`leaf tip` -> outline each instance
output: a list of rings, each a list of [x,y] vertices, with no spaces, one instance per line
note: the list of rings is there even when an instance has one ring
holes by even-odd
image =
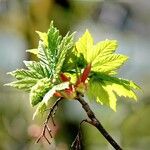
[[[86,35],[90,35],[91,37],[91,35],[88,29],[86,29],[85,34]]]
[[[8,72],[5,74],[10,75],[12,74],[12,72]]]
[[[7,84],[3,84],[3,86],[10,86],[10,83],[5,83]]]
[[[53,27],[54,27],[54,21],[52,19],[50,23],[50,28]]]

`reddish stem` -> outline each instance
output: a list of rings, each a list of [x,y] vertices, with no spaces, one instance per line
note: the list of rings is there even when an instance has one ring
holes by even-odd
[[[88,64],[84,70],[82,74],[79,78],[76,83],[76,85],[79,85],[81,83],[85,83],[86,79],[87,79],[89,74],[91,70],[91,64]]]

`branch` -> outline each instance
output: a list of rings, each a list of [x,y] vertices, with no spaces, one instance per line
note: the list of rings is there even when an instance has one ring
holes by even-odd
[[[79,125],[79,128],[78,133],[75,139],[72,143],[70,147],[70,149],[77,150],[81,150],[81,137],[82,139],[81,134],[81,127],[82,123],[86,122],[86,120],[82,120]]]
[[[63,99],[61,98],[59,98],[50,109],[50,111],[44,123],[43,129],[41,134],[37,140],[36,141],[37,144],[42,138],[45,138],[49,145],[50,144],[51,144],[50,140],[46,137],[46,130],[47,130],[50,136],[50,138],[54,138],[53,137],[51,133],[51,130],[48,125],[48,123],[51,117],[53,125],[56,126],[54,120],[54,118],[56,111],[58,107],[59,102]]]
[[[85,120],[83,120],[90,124],[96,127],[99,131],[106,139],[116,150],[122,150],[122,149],[117,143],[109,134],[104,128],[100,122],[96,117],[92,110],[90,108],[88,104],[89,103],[86,103],[82,96],[79,94],[78,95],[77,100],[79,101],[82,106],[82,107],[85,111],[90,120],[91,121]]]

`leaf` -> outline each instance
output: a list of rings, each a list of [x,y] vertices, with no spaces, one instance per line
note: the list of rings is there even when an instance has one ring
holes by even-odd
[[[59,44],[58,53],[58,60],[56,66],[56,74],[58,71],[58,74],[61,70],[64,63],[64,62],[66,63],[68,62],[64,60],[67,59],[67,60],[69,59],[69,55],[71,54],[74,42],[73,44],[73,38],[75,33],[72,33],[70,36],[69,33],[65,34],[67,35],[62,39],[60,46]]]
[[[41,63],[46,66],[49,71],[49,73],[53,76],[54,76],[56,67],[56,65],[58,58],[58,48],[61,42],[61,35],[59,34],[59,30],[53,26],[53,22],[51,22],[50,27],[47,33],[44,33],[38,32],[39,35],[41,40],[39,41],[38,50],[38,56],[40,60],[40,64]]]
[[[108,105],[111,108],[115,111],[116,111],[116,102],[117,100],[115,95],[127,97],[135,100],[137,99],[136,95],[133,90],[134,89],[139,89],[139,86],[138,86],[132,81],[127,80],[110,76],[105,74],[96,73],[94,76],[93,74],[89,81],[88,91],[89,93],[88,95],[90,99],[94,99],[98,102],[102,104]]]
[[[59,91],[69,88],[69,82],[65,82],[61,83],[52,87],[45,95],[43,99],[43,102],[47,104],[48,104],[48,102],[57,90],[58,91]]]
[[[76,43],[76,48],[78,53],[83,55],[84,57],[87,61],[89,63],[93,62],[95,59],[99,59],[101,56],[105,56],[111,54],[113,54],[115,51],[118,45],[116,40],[108,40],[108,39],[104,41],[102,41],[98,43],[95,45],[93,45],[93,39],[91,35],[87,29],[86,31],[82,36]]]
[[[47,33],[48,41],[48,47],[43,41],[39,41],[38,52],[39,50],[39,58],[42,63],[47,67],[51,75],[57,77],[57,75],[61,70],[65,60],[67,54],[67,57],[71,52],[73,48],[73,39],[74,33],[72,34],[67,33],[65,37],[62,38],[60,34],[59,35],[59,30],[53,26],[53,21],[50,26],[50,28]]]
[[[90,33],[89,33],[87,29],[86,31],[83,35],[76,43],[76,49],[78,57],[83,57],[81,61],[85,64],[92,64],[92,68],[91,70],[95,72],[98,72],[110,74],[116,74],[116,70],[122,66],[124,62],[128,59],[128,57],[124,55],[114,54],[115,51],[118,46],[118,44],[116,40],[108,40],[102,41],[98,43],[95,45],[93,45],[93,39]],[[83,65],[84,67],[86,66],[84,65]]]
[[[108,82],[109,85],[111,85],[112,89],[118,96],[122,96],[130,98],[137,100],[137,98],[134,92],[129,88],[126,87],[128,86],[124,86],[120,84],[112,83]]]
[[[117,99],[114,93],[113,92],[112,86],[108,84],[105,82],[105,85],[104,83],[103,87],[108,94],[109,100],[109,106],[112,110],[116,111],[116,105]]]
[[[25,51],[33,54],[37,56],[38,57],[39,57],[38,54],[39,53],[38,49],[30,49]]]
[[[17,69],[17,70],[10,72],[6,73],[10,75],[11,75],[17,79],[19,80],[27,78],[36,78],[37,77],[34,72],[33,72],[29,70],[21,69]]]
[[[44,45],[48,47],[48,38],[47,33],[38,31],[36,31],[36,32],[39,36],[42,41],[43,41]]]
[[[50,76],[49,72],[46,66],[43,65],[38,62],[32,61],[24,61],[25,64],[28,69],[29,70],[22,69],[18,69],[14,71],[7,73],[8,74],[12,75],[14,77],[19,80],[21,79],[28,78],[39,79],[43,78],[48,77]]]
[[[137,100],[136,94],[134,93],[133,89],[140,89],[139,86],[138,86],[132,81],[127,80],[113,77],[108,77],[110,78],[106,77],[109,79],[106,79],[107,84],[111,85],[112,89],[118,96],[122,96],[134,99],[135,100]]]
[[[115,40],[109,40],[107,39],[98,43],[94,46],[94,50],[93,50],[95,55],[94,56],[93,60],[100,58],[101,56],[105,56],[111,54],[113,54],[116,50],[118,46],[118,42]]]
[[[43,64],[43,65],[50,66],[51,64],[51,60],[52,62],[51,58],[51,54],[46,46],[47,45],[43,45],[45,44],[41,41],[39,41],[38,47],[38,51],[40,62],[44,63]]]
[[[53,20],[50,25],[50,27],[47,33],[48,37],[48,49],[50,53],[54,56],[57,55],[57,49],[59,44],[60,44],[62,37],[59,33],[59,31],[55,26],[54,28],[53,22]]]
[[[78,55],[82,54],[84,56],[85,60],[90,63],[91,61],[91,56],[93,52],[92,50],[93,46],[93,39],[91,35],[87,29],[86,32],[82,35],[81,39],[80,37],[79,39],[76,43],[76,49],[78,53]]]
[[[37,105],[39,103],[43,100],[44,95],[49,91],[50,88],[51,90],[52,84],[50,81],[50,79],[46,78],[42,78],[44,79],[38,80],[38,82],[31,88],[30,97],[30,104],[33,106]]]
[[[31,61],[23,61],[26,66],[29,70],[32,70],[32,72],[35,72],[33,73],[37,75],[37,78],[41,79],[42,78],[48,77],[49,78],[50,77],[50,73],[47,67],[47,66],[44,65],[39,62]]]
[[[39,103],[38,107],[37,107],[35,112],[34,112],[32,120],[33,119],[34,120],[36,116],[41,115],[39,114],[43,115],[47,108],[46,104],[42,102],[40,103]]]
[[[101,104],[102,105],[106,105],[113,109],[115,112],[116,110],[116,102],[117,100],[115,95],[112,90],[110,86],[100,82],[92,82],[94,81],[90,82],[89,86],[88,87],[88,97],[91,99],[95,99],[96,101],[97,102]]]
[[[111,76],[101,73],[95,73],[92,77],[93,79],[100,82],[105,81],[107,81],[113,83],[119,84],[124,86],[130,89],[138,89],[139,91],[140,87],[133,82],[134,81],[124,79]]]
[[[32,99],[36,101],[32,103],[34,104],[32,105],[36,105],[37,102],[41,101],[43,97],[42,96],[44,95],[39,96],[38,92],[33,92],[36,87],[38,88],[38,85],[41,81],[41,79],[45,80],[45,78],[49,78],[49,83],[53,83],[51,82],[57,80],[60,73],[65,62],[66,65],[67,63],[67,58],[65,61],[66,56],[69,58],[70,53],[72,53],[74,42],[73,44],[73,39],[74,33],[72,34],[67,33],[65,37],[63,37],[59,34],[59,30],[55,27],[54,28],[53,22],[51,22],[50,27],[47,33],[43,33],[38,31],[37,32],[40,38],[39,44],[37,49],[26,50],[29,52],[33,53],[37,55],[39,59],[39,62],[31,61],[24,61],[25,65],[26,65],[27,69],[19,69],[15,71],[8,73],[17,79],[19,81],[16,81],[11,84],[6,84],[20,89],[26,89],[24,90],[30,91],[32,86],[34,86],[30,94],[30,101]],[[67,69],[68,68],[64,68],[64,70]],[[37,95],[37,99],[35,98]],[[36,82],[37,84],[35,87]],[[28,88],[28,85],[25,84],[29,84]],[[44,91],[40,92],[43,93]]]
[[[87,94],[90,100],[95,100],[101,104],[103,105],[104,104],[108,105],[109,103],[109,99],[108,94],[103,87],[101,82],[98,82],[90,80],[88,86]]]
[[[111,73],[111,71],[113,71],[117,69],[123,65],[126,60],[127,62],[128,57],[124,55],[114,54],[109,54],[111,55],[103,56],[102,57],[98,59],[93,61],[92,64],[92,71],[96,72],[107,73]]]
[[[12,82],[4,85],[7,86],[11,86],[15,88],[24,90],[25,91],[30,91],[32,87],[33,86],[37,83],[37,79],[29,78],[24,78],[26,79],[21,79],[17,81]]]

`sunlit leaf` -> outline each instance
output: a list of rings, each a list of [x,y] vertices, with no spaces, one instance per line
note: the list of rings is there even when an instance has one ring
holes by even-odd
[[[33,54],[37,56],[38,57],[39,57],[38,54],[39,53],[38,49],[30,49],[25,51]]]
[[[112,90],[111,86],[105,84],[100,82],[92,81],[89,84],[87,94],[90,100],[91,99],[95,100],[102,105],[106,105],[113,109],[115,112],[116,110],[116,102],[117,100],[115,95]]]
[[[36,110],[33,115],[33,120],[34,120],[36,116],[43,115],[47,108],[46,104],[42,102],[40,103],[39,104],[36,109]]]
[[[69,88],[69,82],[65,82],[61,83],[52,87],[45,95],[43,99],[43,102],[47,104],[48,104],[48,102],[57,90],[58,91],[59,91]]]
[[[40,79],[43,78],[48,77],[49,78],[50,77],[50,73],[47,66],[44,65],[39,62],[33,61],[23,61],[26,66],[29,70],[33,70],[31,71],[35,73],[34,74],[38,76]]]
[[[39,35],[39,36],[42,41],[43,41],[44,45],[48,46],[48,37],[47,33],[38,31],[35,32]]]
[[[43,100],[43,98],[45,95],[49,90],[50,88],[51,90],[51,86],[52,86],[49,79],[48,78],[44,78],[40,80],[38,80],[38,82],[31,88],[30,97],[30,102],[32,106],[35,106],[36,105]]]
[[[114,54],[118,45],[116,40],[108,40],[102,41],[98,43],[95,45],[93,45],[93,39],[90,33],[89,33],[87,29],[86,31],[82,36],[76,43],[76,46],[77,54],[79,57],[83,56],[82,62],[85,62],[88,64],[92,64],[92,68],[91,70],[95,72],[98,72],[110,74],[116,74],[116,70],[121,67],[128,58],[128,57],[124,55]],[[85,61],[84,60],[85,58]]]
[[[15,88],[24,90],[25,91],[30,91],[32,87],[36,84],[38,80],[36,79],[30,78],[26,78],[24,79],[20,79],[16,81],[6,84],[4,85],[9,86],[10,86]]]
[[[121,67],[123,64],[123,63],[129,58],[123,55],[115,54],[109,54],[111,55],[102,56],[102,57],[98,59],[93,61],[92,66],[92,71],[97,72],[106,73],[110,73],[110,72],[115,70]]]
[[[91,62],[92,61],[91,58],[93,51],[92,52],[93,46],[93,39],[91,35],[87,29],[86,32],[82,35],[81,39],[80,37],[79,39],[76,43],[76,49],[79,55],[82,54],[87,61],[87,62]]]
[[[110,40],[106,39],[106,40],[100,42],[95,45],[94,46],[94,50],[93,50],[95,55],[94,56],[93,58],[94,60],[100,58],[101,56],[105,56],[111,54],[113,54],[116,50],[118,46],[118,44],[116,40]]]

